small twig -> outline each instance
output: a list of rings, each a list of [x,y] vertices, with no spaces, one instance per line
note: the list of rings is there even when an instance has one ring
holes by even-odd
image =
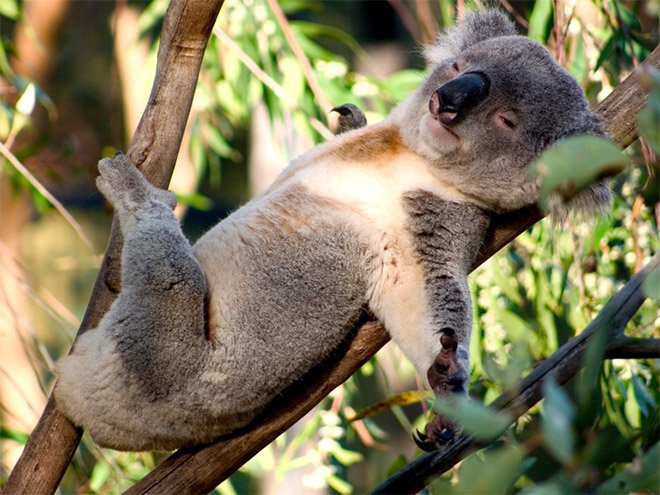
[[[645,339],[633,338],[623,336],[618,339],[615,345],[607,350],[605,356],[608,359],[655,359],[660,357],[660,339],[654,338]]]
[[[66,209],[41,183],[38,179],[32,175],[29,171],[4,144],[0,142],[0,152],[23,177],[60,213],[71,226],[92,254],[95,255],[95,250],[93,244],[89,238],[84,232],[81,226]]]
[[[406,6],[405,3],[398,0],[388,0],[388,2],[399,18],[404,26],[411,36],[417,43],[421,43],[421,36],[419,31],[419,27],[412,14]]]
[[[422,42],[426,44],[432,43],[438,35],[439,27],[434,13],[431,8],[432,3],[427,0],[415,0],[416,11],[418,23],[422,30]]]
[[[529,28],[529,24],[526,19],[519,14],[513,7],[508,0],[499,0],[500,4],[512,15],[517,23],[526,30],[530,29]]]

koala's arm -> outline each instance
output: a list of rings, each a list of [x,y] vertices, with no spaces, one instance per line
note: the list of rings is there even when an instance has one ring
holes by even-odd
[[[403,194],[402,204],[406,217],[406,228],[412,260],[398,277],[385,277],[386,285],[384,300],[378,315],[384,322],[392,337],[413,362],[421,374],[426,377],[436,393],[455,392],[466,393],[469,374],[469,346],[472,311],[466,276],[484,238],[490,219],[488,213],[472,204],[445,200],[428,191],[416,190]],[[443,371],[436,364],[443,349],[451,344],[453,348],[452,364]],[[440,342],[443,336],[449,337],[453,342]]]

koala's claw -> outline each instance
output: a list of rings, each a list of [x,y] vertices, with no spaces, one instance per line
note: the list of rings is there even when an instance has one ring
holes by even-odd
[[[413,440],[419,448],[427,452],[432,452],[438,449],[435,443],[429,439],[426,434],[418,430],[415,430],[412,435]]]
[[[415,430],[412,435],[414,441],[419,448],[427,452],[431,452],[439,450],[455,437],[457,429],[453,423],[440,416],[435,416],[433,420],[426,425],[425,432]]]
[[[156,188],[148,182],[144,176],[122,152],[117,152],[113,158],[105,158],[99,161],[98,166],[100,174],[96,182],[99,189],[115,208],[124,208],[128,210],[133,210],[151,200],[162,202],[171,208],[175,207],[177,202],[176,197],[172,192]]]
[[[463,368],[457,355],[458,343],[452,330],[448,329],[440,336],[441,349],[427,373],[428,381],[436,396],[447,396],[451,394],[465,394],[467,390],[467,384],[468,378],[466,372]],[[428,423],[424,434],[417,433],[422,444],[415,439],[416,443],[424,450],[436,450],[454,438],[458,429],[456,425],[446,418],[437,415]]]
[[[339,112],[338,125],[336,130],[336,134],[340,134],[345,132],[363,127],[368,123],[365,114],[356,105],[348,103],[335,107],[331,111]]]

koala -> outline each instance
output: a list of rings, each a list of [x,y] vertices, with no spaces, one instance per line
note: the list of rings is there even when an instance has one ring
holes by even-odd
[[[470,369],[469,345],[472,309],[466,277],[483,241],[493,213],[510,212],[537,201],[539,183],[526,172],[529,164],[547,147],[564,136],[606,133],[600,118],[590,110],[578,83],[535,41],[516,35],[511,21],[495,10],[468,14],[461,25],[443,34],[426,52],[430,71],[417,90],[382,122],[362,127],[362,119],[349,116],[355,127],[297,157],[266,190],[208,231],[191,247],[172,212],[174,195],[153,187],[123,154],[99,162],[98,187],[115,208],[124,238],[121,293],[97,327],[81,335],[70,354],[58,363],[55,395],[58,408],[77,425],[86,428],[98,444],[122,450],[169,450],[208,442],[247,425],[274,398],[337,348],[367,311],[378,318],[437,395],[467,393]],[[601,181],[582,191],[568,207],[578,211],[594,212],[608,207],[610,190]],[[455,426],[436,416],[416,441],[424,448],[438,448],[452,436]]]

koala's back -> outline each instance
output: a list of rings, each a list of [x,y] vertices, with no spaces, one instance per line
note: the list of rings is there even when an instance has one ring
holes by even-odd
[[[302,376],[336,348],[364,312],[367,289],[365,268],[370,262],[366,239],[331,200],[312,196],[301,185],[292,185],[248,204],[211,230],[195,244],[194,251],[206,274],[208,282],[208,336],[214,350],[201,382],[214,390],[220,404],[225,398],[231,402],[231,412],[223,406],[222,414],[231,413],[243,418],[252,416],[256,408],[288,385],[292,376]]]

